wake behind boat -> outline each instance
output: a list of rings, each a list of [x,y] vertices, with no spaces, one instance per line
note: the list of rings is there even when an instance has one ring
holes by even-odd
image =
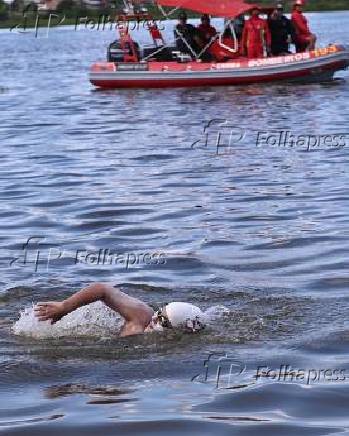
[[[124,17],[124,26],[119,26],[120,39],[109,46],[108,62],[98,62],[92,65],[90,71],[90,80],[93,85],[102,88],[157,88],[238,85],[255,83],[284,81],[313,82],[331,80],[336,72],[348,68],[349,64],[349,47],[342,45],[331,45],[313,50],[268,57],[250,58],[240,55],[238,47],[238,40],[233,27],[229,24],[233,18],[249,13],[255,6],[247,5],[241,0],[234,2],[223,0],[212,2],[192,0],[186,0],[185,4],[196,12],[210,13],[224,18],[230,29],[233,43],[228,46],[222,34],[217,34],[198,55],[191,48],[186,41],[184,47],[187,53],[180,52],[177,46],[168,46],[155,24],[148,26],[153,41],[153,45],[140,50],[137,43],[129,35],[127,23],[128,17]],[[212,49],[214,43],[216,52],[225,54],[224,59],[214,59],[206,60],[204,54]],[[158,5],[175,6],[181,6],[184,0],[157,0]]]

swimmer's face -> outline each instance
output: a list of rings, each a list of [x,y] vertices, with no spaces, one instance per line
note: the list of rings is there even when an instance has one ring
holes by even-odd
[[[163,331],[164,328],[172,328],[170,323],[168,319],[160,313],[156,313],[152,318],[152,322],[154,330]]]
[[[196,333],[204,329],[205,328],[204,324],[202,324],[198,318],[197,316],[195,319],[189,319],[186,321],[185,330],[192,333]]]

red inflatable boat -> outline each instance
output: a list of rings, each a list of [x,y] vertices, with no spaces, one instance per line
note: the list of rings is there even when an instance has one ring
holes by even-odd
[[[289,54],[284,56],[249,59],[237,56],[237,50],[227,48],[222,42],[221,37],[217,38],[217,43],[231,51],[231,58],[223,62],[214,61],[208,62],[203,61],[199,58],[193,60],[189,55],[184,56],[173,48],[169,48],[162,39],[159,47],[159,40],[162,36],[155,27],[149,29],[154,41],[154,48],[141,57],[139,49],[128,33],[128,28],[119,27],[121,41],[117,49],[122,56],[116,59],[109,55],[109,62],[98,62],[92,65],[90,71],[90,81],[94,86],[102,88],[154,88],[238,85],[264,82],[289,81],[322,81],[332,79],[337,71],[349,68],[349,48],[341,45],[332,45],[309,52]],[[226,18],[235,17],[251,9],[251,5],[246,5],[243,0],[219,0],[215,2],[211,0],[157,0],[158,4],[168,6],[185,3],[185,7],[203,13],[207,13]],[[156,56],[163,51],[167,51],[168,60]]]

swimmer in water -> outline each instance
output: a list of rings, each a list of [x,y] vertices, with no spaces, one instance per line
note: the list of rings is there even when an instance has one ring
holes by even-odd
[[[167,304],[163,308],[156,312],[148,305],[142,301],[129,295],[110,285],[99,283],[95,283],[81,290],[65,300],[61,301],[39,302],[35,307],[35,314],[39,321],[51,321],[51,325],[57,322],[65,316],[79,308],[97,301],[101,301],[124,318],[125,322],[120,332],[120,337],[129,336],[154,331],[161,331],[167,328],[184,328],[186,331],[195,332],[202,330],[205,326],[205,314],[196,306],[182,302],[175,302]]]

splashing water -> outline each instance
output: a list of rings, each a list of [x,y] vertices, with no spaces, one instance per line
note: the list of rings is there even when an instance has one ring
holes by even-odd
[[[225,317],[229,316],[231,312],[230,309],[225,306],[221,305],[217,305],[215,306],[210,307],[205,311],[204,312],[205,318],[205,322],[210,325],[214,324],[214,322]]]
[[[124,320],[115,312],[100,302],[96,302],[86,306],[82,307],[67,315],[55,324],[51,325],[50,321],[38,321],[35,315],[34,310],[35,305],[28,307],[21,311],[19,318],[12,327],[12,332],[16,335],[30,337],[37,339],[44,339],[64,337],[108,337],[118,335]],[[218,305],[209,308],[203,312],[203,319],[206,324],[213,325],[215,321],[229,315],[230,311],[227,307]]]
[[[51,325],[50,321],[38,321],[34,313],[34,306],[28,307],[21,311],[19,318],[12,327],[12,332],[16,335],[31,337],[38,339],[43,339],[56,338],[68,336],[81,336],[92,337],[90,336],[104,337],[114,336],[118,334],[123,322],[122,318],[115,312],[100,302],[96,302],[84,307],[82,307],[64,317],[55,324]]]

